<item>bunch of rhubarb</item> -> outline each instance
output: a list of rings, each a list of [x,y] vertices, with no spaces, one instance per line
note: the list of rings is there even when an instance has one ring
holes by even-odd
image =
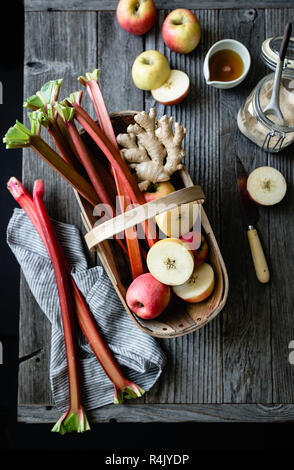
[[[98,81],[100,71],[96,70],[78,78],[79,82],[86,88],[94,107],[97,117],[98,123],[94,121],[81,105],[83,91],[75,92],[62,101],[58,101],[62,79],[48,81],[35,95],[29,97],[23,105],[31,111],[27,113],[30,120],[31,130],[17,121],[15,125],[9,129],[4,138],[7,148],[30,147],[65,179],[84,198],[94,207],[100,208],[103,204],[104,211],[95,211],[100,215],[104,213],[103,220],[114,217],[120,212],[124,212],[138,204],[144,204],[146,201],[135,178],[121,155],[112,125]],[[124,240],[117,236],[114,237],[129,260],[130,268],[133,280],[145,271],[146,249],[145,241],[139,241],[136,226],[126,230]],[[79,123],[89,135],[109,162],[108,167],[101,162],[101,154],[91,147],[86,146],[77,128],[75,121]],[[149,247],[153,246],[156,235],[156,231],[149,220],[142,224]],[[46,128],[57,150],[45,142],[41,135],[41,128]]]
[[[77,319],[80,327],[105,372],[114,385],[114,403],[123,403],[124,399],[130,399],[142,396],[145,392],[142,388],[125,378],[119,366],[103,338],[84,298],[71,275],[71,268],[60,245],[43,201],[44,187],[42,180],[35,181],[33,193],[33,198],[16,178],[12,177],[7,184],[9,191],[26,213],[38,232],[47,250],[52,262],[56,279],[58,290],[64,335],[68,372],[69,396],[69,407],[53,428],[52,431],[63,434],[74,431],[83,432],[90,429],[87,418],[81,403],[78,352],[75,328],[75,320]]]
[[[83,91],[76,92],[60,102],[59,97],[62,80],[50,80],[34,95],[28,98],[23,105],[29,110],[30,129],[18,121],[7,132],[3,140],[8,148],[29,147],[33,150],[66,180],[93,208],[93,213],[97,214],[97,209],[103,205],[104,211],[103,220],[115,217],[118,212],[125,212],[136,205],[146,203],[145,198],[127,164],[121,155],[98,81],[99,75],[98,69],[78,79],[88,92],[97,116],[96,123],[81,105]],[[43,192],[43,183],[36,181],[33,198],[16,178],[11,178],[8,184],[9,190],[30,218],[42,239],[52,260],[58,287],[68,362],[69,400],[69,409],[52,430],[64,433],[72,430],[85,431],[89,426],[80,401],[77,350],[74,327],[75,315],[82,331],[101,365],[114,385],[114,403],[122,403],[125,399],[140,397],[145,391],[126,379],[102,337],[87,304],[72,278],[70,267],[59,245],[42,200]],[[133,280],[143,274],[146,269],[146,242],[139,239],[136,226],[126,230],[124,239],[115,235],[115,240],[127,256]],[[153,246],[156,240],[156,230],[149,220],[142,223],[149,247]],[[86,146],[76,126],[77,121],[91,138],[93,145]],[[41,135],[42,129],[46,129],[52,139],[53,147],[46,142]],[[108,166],[101,161],[101,153],[105,155]]]

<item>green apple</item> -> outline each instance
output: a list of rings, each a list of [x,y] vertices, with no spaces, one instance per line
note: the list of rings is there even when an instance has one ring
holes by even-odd
[[[139,89],[146,90],[151,90],[159,87],[169,78],[170,72],[170,67],[167,60],[164,55],[159,52],[155,50],[147,50],[140,54],[135,60],[132,67],[132,77],[135,84]]]

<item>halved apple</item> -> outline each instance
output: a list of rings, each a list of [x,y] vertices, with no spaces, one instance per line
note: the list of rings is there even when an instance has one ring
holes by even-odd
[[[263,166],[256,169],[249,174],[247,181],[247,190],[249,195],[253,201],[261,205],[270,206],[279,203],[284,197],[286,193],[287,188],[287,184],[285,179],[281,172],[274,168],[269,166]]]
[[[166,238],[155,243],[150,249],[147,256],[147,265],[149,270],[153,277],[164,284],[174,286],[182,284],[190,278],[194,268],[194,256],[188,245],[184,242],[176,238]]]
[[[164,212],[156,216],[155,219],[158,226],[163,233],[169,237],[175,238],[179,238],[189,232],[194,225],[197,219],[199,214],[200,208],[199,204],[195,202],[192,202],[187,204],[183,204],[169,211]]]
[[[186,282],[181,285],[174,286],[173,291],[176,295],[185,301],[191,303],[197,303],[202,301],[209,297],[213,290],[214,289],[215,281],[214,271],[210,265],[206,263],[204,263],[199,266],[195,268],[190,278]]]
[[[190,81],[188,76],[185,72],[178,70],[171,70],[169,78],[159,88],[151,90],[152,95],[155,100],[162,104],[166,105],[172,105],[180,103],[187,95],[190,87]]]

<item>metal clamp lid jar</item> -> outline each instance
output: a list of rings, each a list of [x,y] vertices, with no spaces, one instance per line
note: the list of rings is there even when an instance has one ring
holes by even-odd
[[[261,80],[250,94],[242,107],[239,111],[237,120],[240,131],[264,150],[272,152],[278,152],[290,144],[294,141],[294,38],[291,38],[288,47],[282,75],[280,93],[280,104],[285,123],[282,126],[273,116],[266,116],[263,112],[270,99],[273,85],[273,73],[266,76]],[[276,66],[282,38],[270,38],[264,41],[262,45],[262,59],[273,71]]]

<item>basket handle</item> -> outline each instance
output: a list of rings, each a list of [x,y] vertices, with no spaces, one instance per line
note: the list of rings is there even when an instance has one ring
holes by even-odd
[[[84,236],[89,249],[94,249],[97,244],[125,230],[143,222],[148,218],[152,218],[156,215],[170,210],[182,204],[186,204],[194,201],[201,204],[205,201],[205,196],[200,186],[193,186],[184,188],[169,194],[161,198],[136,207],[95,227]]]

